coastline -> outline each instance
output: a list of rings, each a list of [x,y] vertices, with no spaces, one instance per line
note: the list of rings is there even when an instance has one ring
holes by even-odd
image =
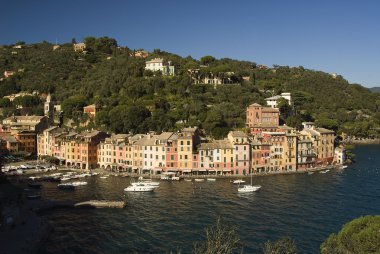
[[[0,244],[4,250],[3,254],[13,254],[36,253],[43,243],[46,240],[53,229],[47,221],[41,217],[39,213],[43,210],[50,210],[51,207],[60,207],[64,208],[70,206],[61,202],[55,203],[49,200],[42,199],[40,200],[30,200],[24,199],[22,204],[14,204],[13,208],[17,210],[18,218],[15,222],[15,226],[4,226],[0,232]],[[329,169],[337,169],[341,168],[341,165],[331,165],[327,166],[294,171],[286,171],[268,172],[257,174],[252,174],[253,177],[259,177],[279,175],[301,174],[311,172],[317,172]],[[122,177],[140,177],[138,176],[149,177],[159,179],[161,175],[137,174],[129,174],[121,172],[119,173],[97,169],[92,172],[98,172],[102,174],[107,174]],[[182,176],[182,178],[215,178],[222,179],[245,178],[249,177],[252,175],[191,175],[187,176]],[[20,185],[16,182],[11,181],[9,184],[21,191],[25,182],[24,180]],[[59,167],[57,171],[62,171],[73,170],[65,167]],[[30,172],[24,175],[30,175],[35,173]],[[78,172],[82,172],[82,170],[74,170]],[[13,201],[16,201],[14,197]]]
[[[380,139],[354,139],[356,140],[351,140],[347,141],[347,144],[360,145],[379,145],[380,143]]]

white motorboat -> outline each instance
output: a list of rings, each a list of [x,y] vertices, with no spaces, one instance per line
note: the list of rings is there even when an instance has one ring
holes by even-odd
[[[74,187],[87,185],[87,182],[81,181],[77,181],[75,182],[70,183],[74,186]]]
[[[176,176],[172,176],[171,179],[173,181],[179,181],[180,179],[180,177]]]
[[[245,181],[241,179],[236,179],[238,180],[233,180],[232,183],[234,184],[238,184],[245,183]]]
[[[152,181],[152,179],[144,179],[141,175],[138,179],[138,182],[136,183],[142,183],[153,186],[157,186],[158,187],[160,183],[161,182]]]
[[[215,182],[217,180],[214,178],[207,178],[207,181],[211,182]]]
[[[201,179],[197,178],[193,180],[196,182],[201,182],[205,180],[206,179]]]
[[[146,184],[140,183],[136,183],[124,189],[125,192],[153,192],[155,188],[154,186],[144,185]]]
[[[325,171],[321,171],[318,173],[324,174],[329,172],[331,170],[323,170]]]
[[[189,178],[185,178],[184,181],[191,182],[193,180]]]
[[[314,172],[308,172],[309,176],[310,175],[314,174]]]
[[[349,166],[346,165],[342,166],[342,169],[344,169],[348,167]]]
[[[107,176],[102,176],[99,178],[103,179],[107,179],[109,177]]]
[[[243,193],[254,192],[260,189],[262,187],[259,185],[252,185],[252,174],[251,177],[251,184],[249,185],[243,185],[238,187],[238,192]]]
[[[64,177],[60,179],[62,180],[60,181],[65,181],[70,180],[72,179],[68,177]]]
[[[238,188],[238,192],[243,192],[241,193],[248,192],[254,192],[260,189],[262,187],[258,185],[256,186],[248,185],[244,185]]]

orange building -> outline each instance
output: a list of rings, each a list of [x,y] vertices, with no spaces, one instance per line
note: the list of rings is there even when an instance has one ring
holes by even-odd
[[[248,106],[246,110],[246,127],[250,128],[251,134],[257,134],[263,131],[267,131],[271,132],[276,130],[279,125],[279,116],[280,114],[279,109],[275,108],[261,106],[260,104],[255,103]]]
[[[85,169],[89,170],[97,167],[98,161],[98,144],[106,138],[110,136],[104,132],[98,131],[87,131],[79,134],[77,133],[71,133],[66,136],[63,143],[65,147],[65,154],[66,166],[73,166],[78,168]]]
[[[90,105],[89,105],[83,108],[83,112],[89,116],[89,117],[94,118],[95,118],[98,107],[94,104]]]
[[[36,154],[37,150],[36,152],[37,145],[36,147],[36,134],[34,131],[30,131],[24,130],[25,131],[20,131],[12,133],[11,133],[17,141],[18,143],[18,151],[23,151],[29,153]]]

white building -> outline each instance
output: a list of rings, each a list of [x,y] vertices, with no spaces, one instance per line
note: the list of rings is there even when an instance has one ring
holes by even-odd
[[[148,70],[150,70],[154,72],[157,71],[161,71],[162,75],[167,75],[174,76],[175,74],[175,70],[174,66],[172,66],[170,61],[167,62],[165,61],[161,58],[156,58],[149,61],[146,61],[146,65],[145,69]]]
[[[345,152],[344,148],[340,147],[336,147],[334,151],[334,159],[335,163],[339,165],[343,165],[345,162]]]
[[[280,98],[283,98],[287,100],[290,106],[291,104],[292,106],[291,101],[291,93],[281,93],[281,95],[277,95],[272,97],[266,98],[265,100],[268,106],[272,107],[273,108],[277,108],[277,103]]]

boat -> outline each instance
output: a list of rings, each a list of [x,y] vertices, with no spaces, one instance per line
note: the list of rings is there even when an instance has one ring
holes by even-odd
[[[185,178],[184,181],[191,182],[193,180],[189,178]]]
[[[214,178],[207,178],[207,181],[211,182],[215,182],[217,180]]]
[[[107,179],[109,177],[107,176],[102,176],[99,178],[103,179]]]
[[[309,176],[310,175],[314,174],[314,172],[308,172]]]
[[[241,179],[236,179],[238,180],[233,180],[232,183],[234,184],[238,184],[245,183],[245,181]]]
[[[74,186],[74,187],[87,185],[87,182],[81,181],[77,181],[75,182],[70,183]]]
[[[325,171],[321,171],[318,173],[324,174],[329,172],[331,170],[323,170]]]
[[[250,192],[254,192],[260,189],[262,187],[260,186],[244,185],[238,188],[238,192],[243,192],[241,193]]]
[[[180,177],[176,176],[175,177],[176,173],[174,172],[165,172],[164,174],[163,172],[160,178],[162,180],[168,180],[179,181],[180,179]]]
[[[152,181],[152,179],[144,179],[141,175],[138,179],[138,182],[136,183],[144,183],[152,186],[156,186],[158,187],[160,183],[161,182]]]
[[[64,177],[60,179],[62,180],[60,181],[65,181],[70,180],[72,179],[68,177]]]
[[[342,169],[344,169],[348,167],[349,166],[346,165],[342,166]]]
[[[155,188],[154,186],[150,186],[142,183],[136,183],[134,184],[133,184],[124,189],[125,192],[153,192]]]
[[[58,183],[57,188],[65,190],[75,190],[75,186],[71,183],[61,183],[63,184],[59,184]]]
[[[27,195],[27,199],[40,199],[41,197],[41,195],[37,193],[33,194]]]
[[[260,189],[262,187],[259,185],[252,185],[252,174],[251,177],[251,184],[249,185],[242,185],[241,188],[239,184],[238,191],[239,192],[243,193],[254,192]]]
[[[204,181],[206,179],[201,179],[197,178],[195,179],[194,180],[194,181],[199,182]]]

